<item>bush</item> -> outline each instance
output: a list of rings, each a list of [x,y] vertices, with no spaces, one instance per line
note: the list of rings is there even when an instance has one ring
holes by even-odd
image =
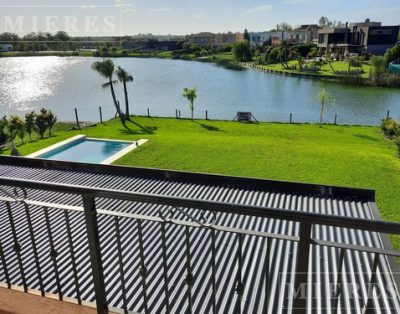
[[[45,133],[48,128],[48,122],[47,124],[48,118],[47,119],[48,112],[46,109],[42,108],[40,111],[40,113],[36,116],[35,123],[36,127],[41,139],[43,139]]]
[[[381,128],[385,136],[391,139],[394,139],[400,137],[400,123],[394,119],[390,117],[386,117],[388,118],[383,119],[381,124]]]
[[[25,121],[18,116],[11,116],[9,122],[9,128],[10,134],[14,135],[11,137],[15,138],[17,136],[20,138],[22,143],[24,143],[24,138],[26,135],[27,134],[25,125]]]
[[[252,54],[250,46],[250,43],[247,41],[241,41],[243,42],[238,42],[234,43],[232,48],[232,52],[234,56],[236,61],[241,62],[245,62],[252,61]]]
[[[5,115],[0,121],[0,145],[2,145],[6,144],[9,138],[9,134],[7,133],[8,129],[8,121]]]

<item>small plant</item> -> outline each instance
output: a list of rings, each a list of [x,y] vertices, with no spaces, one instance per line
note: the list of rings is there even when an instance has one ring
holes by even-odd
[[[317,99],[320,105],[320,120],[319,124],[321,128],[322,127],[323,119],[323,115],[325,111],[334,106],[336,102],[334,97],[329,94],[324,87],[319,93],[317,96]]]
[[[45,133],[48,128],[48,119],[47,114],[48,116],[48,112],[46,109],[42,108],[40,111],[40,112],[36,117],[35,121],[35,125],[39,134],[40,138],[43,139]]]
[[[46,121],[49,133],[49,136],[52,136],[52,131],[57,121],[57,117],[55,116],[51,110],[50,110],[47,112]]]
[[[6,116],[4,116],[0,121],[0,145],[6,144],[9,139],[8,126],[9,124]]]
[[[385,136],[390,139],[394,139],[398,137],[400,137],[400,123],[394,119],[390,117],[386,117],[388,118],[383,119],[381,124],[381,128]]]
[[[9,128],[12,140],[13,138],[13,141],[16,137],[17,136],[20,138],[22,143],[24,143],[24,138],[26,135],[27,134],[25,126],[25,121],[18,116],[11,116],[9,122]]]
[[[191,118],[193,121],[194,117],[194,100],[196,99],[197,95],[197,93],[196,88],[184,88],[183,95],[183,97],[189,100],[189,107],[191,111]]]
[[[36,128],[35,125],[35,119],[36,115],[34,111],[31,112],[26,114],[25,117],[25,125],[26,131],[29,137],[29,140],[32,141],[32,136],[33,130],[34,132]]]

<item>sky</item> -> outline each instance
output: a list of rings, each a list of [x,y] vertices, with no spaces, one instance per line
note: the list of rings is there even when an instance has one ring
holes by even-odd
[[[71,35],[93,36],[104,35],[112,36],[133,35],[140,33],[167,34],[183,35],[203,31],[217,32],[242,31],[246,28],[250,31],[264,31],[274,28],[276,24],[285,21],[295,26],[303,24],[316,24],[321,16],[327,16],[331,21],[358,22],[369,18],[374,21],[381,21],[385,25],[400,25],[400,0],[263,0],[168,0],[60,0],[0,0],[0,32],[10,31],[22,34],[37,31],[54,32],[58,30],[65,30]]]

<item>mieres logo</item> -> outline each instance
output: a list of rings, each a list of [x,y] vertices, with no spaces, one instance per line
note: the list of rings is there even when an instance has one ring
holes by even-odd
[[[121,15],[128,9],[126,4],[116,3],[113,5],[11,5],[5,5],[0,3],[0,33],[11,33],[24,34],[41,32],[44,33],[54,33],[61,30],[71,34],[79,34],[79,36],[90,36],[101,35],[108,36],[121,34]]]

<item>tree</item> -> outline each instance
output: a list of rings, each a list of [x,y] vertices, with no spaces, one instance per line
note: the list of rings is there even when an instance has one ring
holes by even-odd
[[[57,121],[57,117],[55,116],[51,110],[50,110],[47,112],[46,121],[50,137],[51,135],[52,137],[52,131]]]
[[[327,18],[328,17],[323,16],[319,19],[319,26],[323,28],[331,27],[333,23]]]
[[[125,99],[125,113],[126,119],[130,120],[129,97],[128,99],[127,83],[129,82],[132,82],[134,80],[133,77],[127,71],[120,67],[117,67],[116,74],[120,82],[123,83]]]
[[[276,31],[280,32],[285,31],[291,31],[293,30],[292,26],[288,23],[287,22],[283,22],[276,25]]]
[[[9,123],[6,116],[4,116],[0,121],[0,145],[6,144],[9,138],[9,134],[8,131]]]
[[[22,143],[24,143],[24,138],[26,135],[27,134],[25,126],[25,121],[23,120],[18,116],[11,116],[9,122],[9,126],[10,134],[14,134],[18,136],[21,140]]]
[[[104,88],[108,88],[109,86],[111,93],[113,102],[117,112],[121,120],[122,125],[126,128],[126,124],[125,117],[120,108],[119,103],[117,100],[115,92],[114,85],[117,81],[114,80],[113,77],[115,69],[115,65],[111,59],[106,59],[108,60],[94,62],[92,65],[92,69],[98,73],[101,76],[107,79],[108,81],[101,86]]]
[[[247,62],[252,60],[252,54],[250,46],[250,44],[248,41],[245,41],[241,42],[237,42],[233,44],[232,48],[232,52],[234,56],[236,61],[241,62]]]
[[[322,127],[323,119],[323,115],[325,111],[334,106],[336,102],[335,99],[335,98],[328,93],[324,87],[318,94],[317,97],[317,99],[320,105],[320,119],[319,126]]]
[[[35,116],[36,116],[34,111],[31,112],[26,114],[25,117],[25,125],[26,131],[29,137],[29,140],[32,141],[32,134],[35,129]]]
[[[249,43],[250,41],[250,36],[247,29],[245,29],[244,32],[244,40],[248,41]]]
[[[194,117],[194,101],[197,97],[197,93],[196,88],[184,88],[183,95],[183,97],[187,99],[189,102],[189,107],[191,111],[191,118],[193,121]]]
[[[43,139],[45,133],[48,128],[48,117],[47,119],[48,111],[45,109],[43,108],[39,111],[41,112],[37,115],[36,116],[35,121],[35,125],[39,134],[41,139]]]
[[[395,46],[387,50],[384,56],[386,65],[387,67],[392,62],[396,62],[400,60],[400,45],[395,45]]]
[[[372,69],[372,80],[376,86],[381,84],[382,79],[387,71],[387,67],[385,59],[385,57],[377,56],[375,56],[371,58]]]

